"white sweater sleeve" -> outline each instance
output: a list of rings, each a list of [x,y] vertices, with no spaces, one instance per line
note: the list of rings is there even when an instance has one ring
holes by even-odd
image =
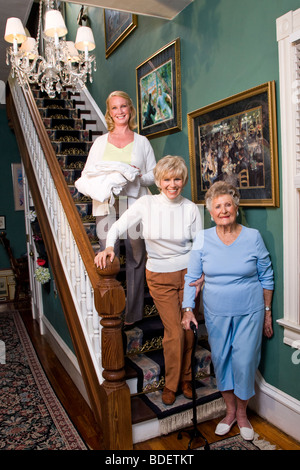
[[[140,181],[141,186],[145,186],[146,187],[150,186],[154,183],[154,179],[153,170],[156,165],[155,155],[152,147],[148,139],[146,139],[145,144],[145,173],[141,176]]]
[[[134,237],[134,230],[135,225],[139,223],[142,219],[143,207],[143,196],[131,205],[111,227],[107,235],[106,242],[106,247],[113,247],[116,241],[124,235],[127,230],[134,229],[129,232],[132,239]],[[135,235],[137,239],[140,235],[140,233]]]

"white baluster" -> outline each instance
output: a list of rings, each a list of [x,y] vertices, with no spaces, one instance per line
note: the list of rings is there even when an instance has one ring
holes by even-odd
[[[86,297],[86,293],[85,274],[85,268],[81,258],[80,259],[80,266],[79,264],[80,270],[80,284],[81,302],[81,306],[82,316],[86,324],[86,325],[88,329],[87,320],[87,314]]]

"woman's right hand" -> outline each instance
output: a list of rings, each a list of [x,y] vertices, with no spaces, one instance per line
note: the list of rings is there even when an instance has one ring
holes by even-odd
[[[205,277],[204,272],[201,277],[188,285],[196,287],[196,291],[195,298],[196,298],[201,290],[205,280]]]
[[[98,268],[99,266],[101,270],[102,269],[106,268],[107,258],[108,256],[110,260],[110,262],[113,262],[115,255],[115,253],[113,247],[107,247],[106,249],[96,255],[94,259],[94,262]]]

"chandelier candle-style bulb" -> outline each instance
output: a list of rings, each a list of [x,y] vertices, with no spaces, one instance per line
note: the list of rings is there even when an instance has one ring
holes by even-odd
[[[44,32],[46,36],[51,37],[55,37],[57,34],[57,38],[62,37],[66,35],[68,31],[61,13],[57,10],[50,10],[46,12],[45,17],[45,23]]]
[[[22,23],[20,19],[18,18],[12,17],[7,19],[5,33],[4,37],[5,41],[6,41],[13,44],[14,52],[17,52],[17,44],[23,43],[26,39],[27,37]]]

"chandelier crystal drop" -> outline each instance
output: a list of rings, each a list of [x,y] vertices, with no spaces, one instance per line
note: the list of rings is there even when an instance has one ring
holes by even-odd
[[[95,49],[95,43],[92,30],[89,26],[78,26],[75,42],[65,40],[68,31],[60,11],[49,6],[48,0],[43,22],[44,26],[43,33],[42,30],[43,0],[40,0],[37,38],[27,37],[25,30],[20,19],[16,18],[7,18],[4,39],[13,45],[7,48],[6,61],[7,65],[11,64],[11,75],[16,78],[20,86],[26,89],[29,84],[37,84],[41,90],[46,92],[50,98],[54,98],[65,87],[70,87],[74,90],[84,88],[88,79],[92,83],[92,70],[96,71],[96,63],[95,56],[89,52]],[[42,43],[43,54],[38,53]],[[42,41],[39,40],[42,33]]]

